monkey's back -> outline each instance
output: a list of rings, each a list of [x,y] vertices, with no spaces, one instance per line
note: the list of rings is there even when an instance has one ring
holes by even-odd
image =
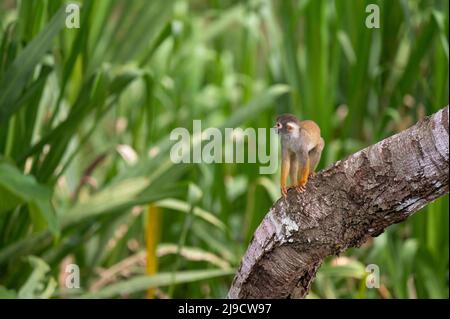
[[[320,128],[314,121],[310,120],[304,120],[300,122],[300,126],[308,131],[313,138],[319,138],[321,135]]]

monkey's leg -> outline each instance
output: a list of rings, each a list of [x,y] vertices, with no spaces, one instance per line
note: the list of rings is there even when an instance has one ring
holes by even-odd
[[[301,151],[298,155],[299,166],[298,175],[298,182],[297,191],[300,192],[304,192],[306,183],[307,183],[310,171],[310,161],[309,156],[307,151]]]
[[[288,154],[283,154],[282,158],[281,169],[281,177],[280,182],[281,192],[285,198],[287,195],[286,183],[290,168],[290,158]]]
[[[309,153],[310,163],[311,170],[310,172],[310,176],[313,176],[315,173],[316,168],[320,161],[321,155],[322,152],[325,144],[323,138],[320,138],[320,140],[316,147],[312,149]]]
[[[297,185],[298,177],[298,161],[295,153],[291,153],[290,156],[290,169],[289,171],[290,185],[288,189],[295,187]]]

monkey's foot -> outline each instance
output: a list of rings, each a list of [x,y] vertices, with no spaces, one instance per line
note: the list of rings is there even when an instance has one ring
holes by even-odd
[[[287,191],[286,187],[281,186],[283,187],[281,187],[281,192],[284,198],[288,197],[287,196]]]
[[[306,189],[304,185],[302,186],[298,186],[295,188],[298,193],[302,193],[305,192]]]
[[[310,172],[309,177],[310,178],[316,176],[316,173],[314,172]]]

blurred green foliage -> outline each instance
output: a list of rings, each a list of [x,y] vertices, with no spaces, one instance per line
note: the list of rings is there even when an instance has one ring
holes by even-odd
[[[259,176],[258,164],[173,164],[169,158],[171,129],[178,127],[192,128],[192,119],[202,119],[202,127],[271,127],[276,114],[290,112],[318,122],[327,142],[320,168],[399,131],[448,104],[448,0],[276,1],[227,1],[121,0],[81,1],[80,29],[65,28],[64,0],[0,0],[0,298],[92,297],[144,297],[146,288],[155,288],[155,297],[224,298],[253,232],[279,194],[276,176]],[[326,261],[315,279],[310,298],[448,298],[448,194],[362,247]],[[152,203],[163,209],[158,241],[158,274],[145,276],[145,205]],[[65,265],[76,262],[81,272],[81,289],[64,289]],[[381,276],[381,289],[366,289],[365,265],[378,264]],[[365,28],[366,6],[373,3],[380,7],[380,29]],[[195,201],[189,191],[197,188]]]

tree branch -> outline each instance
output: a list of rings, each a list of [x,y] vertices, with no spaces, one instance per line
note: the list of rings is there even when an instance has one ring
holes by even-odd
[[[375,237],[382,233],[386,227],[404,220],[425,205],[449,192],[449,106],[443,109],[406,130],[358,152],[322,171],[308,182],[306,192],[298,195],[293,189],[289,193],[287,199],[280,198],[270,210],[256,231],[233,282],[228,295],[229,298],[282,298],[305,297],[320,265],[325,257],[338,254],[351,247],[358,247],[371,237]]]

